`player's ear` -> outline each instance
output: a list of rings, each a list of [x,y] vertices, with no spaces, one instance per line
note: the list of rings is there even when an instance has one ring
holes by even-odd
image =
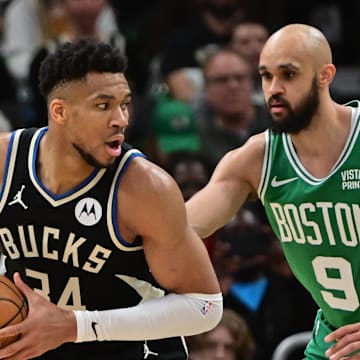
[[[331,83],[335,75],[336,71],[336,69],[334,65],[332,64],[323,64],[319,72],[318,81],[318,85],[321,87],[328,87]]]
[[[65,113],[66,113],[63,99],[55,98],[50,101],[48,108],[49,110],[49,117],[54,121],[62,125],[65,121]]]

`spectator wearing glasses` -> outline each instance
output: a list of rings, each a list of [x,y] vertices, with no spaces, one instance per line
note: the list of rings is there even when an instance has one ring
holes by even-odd
[[[256,103],[264,103],[264,97],[262,92],[261,81],[258,71],[258,66],[260,53],[265,43],[269,36],[269,31],[262,23],[254,21],[248,21],[244,22],[241,22],[234,26],[231,36],[230,46],[240,54],[247,58],[251,66],[254,84],[253,95],[253,101]]]
[[[268,116],[265,107],[261,105],[255,105],[252,100],[253,83],[251,66],[246,59],[231,48],[219,48],[208,55],[203,65],[203,73],[205,84],[203,96],[193,105],[196,113],[201,141],[201,151],[213,164],[217,163],[226,152],[242,145],[250,136],[263,130],[267,127],[267,122]]]

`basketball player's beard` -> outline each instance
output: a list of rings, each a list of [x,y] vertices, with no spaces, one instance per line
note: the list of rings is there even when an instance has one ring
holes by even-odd
[[[108,164],[103,164],[99,162],[96,158],[89,153],[85,151],[78,145],[74,143],[73,144],[74,148],[77,150],[80,155],[89,165],[94,167],[97,168],[108,168],[112,166],[113,164],[112,162]]]
[[[285,100],[280,97],[282,96],[275,95],[269,98],[267,105],[269,110],[272,99],[273,100],[280,101],[282,105],[286,107],[288,111],[288,115],[281,119],[274,119],[269,111],[270,123],[269,128],[275,133],[283,133],[296,134],[305,129],[309,126],[313,117],[317,111],[319,106],[319,94],[317,85],[316,78],[314,78],[309,92],[304,97],[298,106],[294,108],[291,108],[290,104]]]

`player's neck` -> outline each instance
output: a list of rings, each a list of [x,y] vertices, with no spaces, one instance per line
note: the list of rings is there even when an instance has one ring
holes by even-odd
[[[333,106],[327,108],[323,112],[321,108],[308,128],[295,135],[291,135],[292,142],[296,151],[298,158],[306,169],[315,176],[321,178],[327,175],[337,161],[343,150],[347,141],[351,127],[351,110],[340,105],[333,103]]]
[[[76,160],[77,156],[72,153],[67,153],[65,148],[57,146],[56,142],[52,141],[50,146],[48,139],[49,135],[45,135],[41,142],[37,161],[37,175],[44,186],[54,194],[62,194],[72,189],[81,183],[90,175],[94,168],[82,162],[83,166]]]
[[[351,123],[351,112],[350,108],[331,102],[332,103],[320,106],[308,127],[297,134],[291,135],[292,143],[298,148],[310,154],[312,153],[321,155],[323,151],[328,152],[329,144],[342,144],[345,143],[350,131]],[[329,146],[334,149],[333,145]]]

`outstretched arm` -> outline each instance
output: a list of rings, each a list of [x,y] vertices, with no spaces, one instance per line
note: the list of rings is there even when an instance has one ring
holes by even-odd
[[[248,200],[256,197],[256,190],[260,181],[261,172],[264,148],[264,135],[260,134],[248,141],[244,146],[225,155],[216,168],[208,184],[191,198],[187,201],[186,205],[189,222],[202,239],[207,237],[229,222],[243,204]]]

